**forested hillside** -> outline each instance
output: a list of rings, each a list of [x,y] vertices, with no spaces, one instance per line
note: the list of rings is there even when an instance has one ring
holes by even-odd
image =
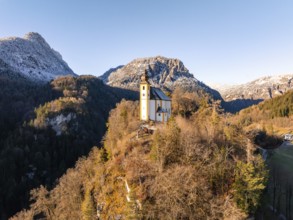
[[[1,86],[0,96],[1,112],[0,124],[1,128],[0,139],[0,176],[0,211],[2,214],[1,218],[5,219],[22,208],[28,206],[29,191],[34,188],[42,184],[49,188],[53,186],[56,179],[62,175],[68,168],[73,166],[79,157],[88,154],[93,145],[99,145],[106,130],[106,124],[109,112],[123,98],[137,99],[137,93],[104,85],[101,80],[91,76],[87,76],[75,77],[69,76],[56,79],[47,85],[39,85],[23,80],[7,78],[0,80]]]
[[[279,96],[271,100],[266,101],[260,105],[259,104],[259,109],[265,113],[265,112],[269,112],[269,116],[272,118],[277,117],[288,117],[292,115],[293,115],[293,91],[290,91],[281,96]]]
[[[48,85],[39,85],[32,82],[23,77],[19,73],[8,70],[4,64],[2,64],[0,59],[0,107],[0,140],[7,136],[7,134],[16,128],[24,120],[22,119],[28,118],[29,114],[34,110],[34,107],[39,105],[45,102],[53,99],[59,95],[53,92]]]
[[[253,143],[246,136],[239,126],[226,123],[224,117],[218,113],[216,107],[207,103],[189,116],[184,118],[178,115],[170,120],[167,125],[159,125],[155,134],[136,138],[136,132],[140,123],[138,113],[138,102],[122,101],[115,110],[112,110],[108,121],[108,130],[104,140],[102,148],[94,147],[87,158],[81,158],[77,163],[74,169],[69,169],[66,174],[61,177],[56,187],[51,190],[43,186],[32,191],[31,195],[32,203],[29,209],[17,214],[13,219],[33,219],[33,217],[41,217],[47,219],[93,219],[98,217],[102,219],[242,219],[255,212],[260,203],[262,192],[266,185],[267,173],[262,158],[256,155]]]
[[[293,91],[289,91],[281,96],[276,97],[270,100],[267,100],[257,105],[250,107],[239,112],[239,114],[232,118],[239,120],[241,125],[247,128],[247,130],[257,129],[261,129],[271,134],[275,134],[282,135],[289,132],[289,133],[293,131],[292,123],[293,121],[292,117],[293,113]]]
[[[257,141],[266,160],[267,167],[269,168],[269,179],[265,195],[266,198],[263,203],[261,208],[258,213],[258,219],[282,219],[280,218],[292,219],[293,212],[292,199],[293,180],[292,173],[292,160],[293,150],[292,142],[286,141],[283,142],[285,134],[292,134],[293,130],[293,91],[289,91],[283,95],[279,96],[243,110],[236,115],[232,115],[227,120],[231,123],[237,124],[248,132],[258,134]]]

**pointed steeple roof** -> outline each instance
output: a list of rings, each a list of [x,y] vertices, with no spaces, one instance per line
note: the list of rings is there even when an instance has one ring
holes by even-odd
[[[149,83],[148,80],[148,74],[146,69],[143,75],[142,73],[141,79],[141,83],[144,82]]]

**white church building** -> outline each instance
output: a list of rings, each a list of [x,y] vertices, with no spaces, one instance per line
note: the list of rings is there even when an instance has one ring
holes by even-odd
[[[148,81],[148,76],[146,70],[145,73],[141,76],[140,89],[140,120],[145,121],[150,121],[148,120],[159,122],[167,122],[171,115],[171,99],[167,96],[164,93],[160,88],[152,87]]]

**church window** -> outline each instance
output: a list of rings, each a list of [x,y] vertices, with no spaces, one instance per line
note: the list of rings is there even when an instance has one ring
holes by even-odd
[[[145,86],[143,86],[143,90],[145,90]]]

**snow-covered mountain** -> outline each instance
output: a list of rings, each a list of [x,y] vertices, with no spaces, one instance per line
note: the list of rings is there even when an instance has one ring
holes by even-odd
[[[173,91],[176,87],[180,87],[186,89],[190,91],[203,91],[212,95],[216,99],[221,99],[220,94],[195,78],[184,65],[181,61],[177,59],[173,59],[160,56],[145,58],[136,59],[124,66],[120,66],[115,69],[111,69],[105,73],[100,77],[105,83],[111,86],[129,89],[134,90],[138,90],[140,81],[140,76],[147,70],[149,77],[149,81],[153,86],[162,88],[164,90],[169,91]]]
[[[260,78],[245,84],[238,85],[226,87],[216,87],[221,94],[224,100],[227,101],[242,99],[260,100],[269,99],[283,94],[287,91],[293,88],[293,74],[287,74],[289,75],[268,76]]]
[[[0,69],[5,68],[10,71],[19,73],[26,78],[34,81],[41,82],[45,82],[55,78],[62,75],[76,75],[70,68],[57,51],[53,50],[40,34],[32,32],[30,32],[22,38],[17,37],[1,38],[0,41]]]

